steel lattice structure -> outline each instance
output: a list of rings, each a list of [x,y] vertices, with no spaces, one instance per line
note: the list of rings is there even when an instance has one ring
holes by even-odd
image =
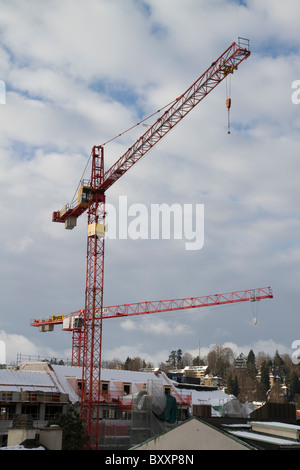
[[[96,315],[97,310],[102,312],[103,308],[104,252],[104,237],[100,237],[96,235],[87,236],[87,255],[86,278],[85,305],[85,312],[83,324],[82,367],[82,382],[84,385],[81,391],[81,417],[90,438],[90,444],[93,448],[97,448],[98,444],[98,435],[97,431],[99,419],[100,391],[101,360],[102,342],[102,315]],[[105,213],[105,196],[101,191],[95,190],[93,194],[92,200],[88,207],[88,227],[94,227],[96,233],[96,227],[100,224],[104,225]],[[92,165],[91,188],[97,188],[102,183],[104,172],[104,163],[103,148],[94,147],[92,155]]]
[[[140,302],[109,306],[97,309],[95,313],[98,320],[127,317],[157,313],[196,309],[203,307],[207,307],[245,302],[253,302],[268,299],[272,299],[273,295],[271,287],[251,289],[226,293],[221,293],[197,297]],[[72,365],[77,366],[82,365],[82,334],[83,323],[79,320],[84,318],[85,310],[82,309],[67,315],[59,315],[36,319],[31,321],[31,326],[53,325],[63,324],[63,318],[68,321],[63,325],[63,331],[72,331]],[[75,318],[77,321],[70,321]]]
[[[87,433],[90,439],[90,448],[98,449],[98,432],[100,397],[101,355],[103,307],[104,237],[102,230],[104,226],[105,208],[105,192],[123,175],[151,149],[228,75],[238,68],[238,65],[250,56],[249,44],[248,40],[239,40],[238,44],[233,42],[203,74],[179,97],[175,100],[165,112],[116,162],[108,171],[104,172],[104,154],[103,147],[95,146],[92,151],[92,171],[91,178],[87,186],[82,186],[83,190],[76,204],[67,205],[60,211],[54,212],[52,216],[53,222],[64,222],[67,229],[72,229],[76,224],[76,219],[88,209],[88,230],[87,253],[86,285],[85,304],[82,337],[79,341],[83,359],[82,372],[83,384],[81,402],[81,415]],[[101,312],[100,316],[96,315],[97,310]]]

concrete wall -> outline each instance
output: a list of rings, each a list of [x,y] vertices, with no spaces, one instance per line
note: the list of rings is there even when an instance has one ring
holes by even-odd
[[[23,442],[28,439],[35,439],[36,431],[35,429],[17,429],[11,428],[13,429],[9,429],[8,434],[7,447],[19,445]]]
[[[40,429],[39,442],[44,447],[48,450],[62,450],[62,429],[55,426],[56,427],[47,427]],[[16,446],[21,444],[27,440],[35,440],[38,429],[23,429],[11,428],[8,432],[8,436],[7,445],[8,447],[12,446]]]
[[[62,429],[55,426],[56,427],[47,427],[40,430],[39,443],[43,446],[48,450],[61,450],[62,448]]]

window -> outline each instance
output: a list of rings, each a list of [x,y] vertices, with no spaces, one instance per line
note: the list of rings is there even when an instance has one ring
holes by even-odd
[[[109,382],[101,382],[101,390],[107,392],[109,391]]]
[[[84,386],[84,382],[82,380],[78,380],[77,382],[77,386],[79,391],[83,390]]]
[[[116,410],[113,408],[105,408],[101,410],[102,412],[102,418],[105,419],[115,419],[116,417]],[[101,417],[101,412],[100,415]]]
[[[55,414],[60,413],[61,415],[63,410],[62,406],[45,405],[45,420],[49,420],[53,418],[54,418]]]
[[[37,405],[23,405],[22,408],[22,414],[28,414],[32,416],[34,420],[39,419],[40,412],[39,414],[39,406]]]
[[[7,420],[12,419],[13,415],[13,412],[15,408],[15,406],[7,405],[9,406],[0,406],[0,420]]]
[[[122,411],[121,418],[123,420],[130,420],[131,418],[131,411]]]
[[[124,383],[123,386],[123,394],[125,395],[129,395],[131,392],[131,384],[129,383]]]

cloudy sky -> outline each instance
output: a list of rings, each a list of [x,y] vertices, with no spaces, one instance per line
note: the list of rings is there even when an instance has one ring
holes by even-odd
[[[171,350],[178,349],[197,355],[199,346],[204,355],[213,344],[230,345],[236,353],[254,351],[292,353],[292,342],[300,338],[299,314],[300,254],[299,184],[300,166],[299,150],[300,108],[296,81],[300,79],[300,38],[299,27],[300,5],[297,0],[209,0],[45,0],[0,0],[0,78],[7,88],[0,101],[0,158],[1,270],[0,339],[6,346],[7,362],[16,361],[17,353],[67,358],[71,356],[71,335],[58,328],[52,333],[41,333],[30,325],[30,319],[55,314],[66,314],[84,307],[86,239],[86,213],[72,232],[51,221],[52,213],[71,201],[94,145],[101,145],[163,107],[185,91],[231,43],[241,36],[250,40],[251,55],[231,78],[231,134],[227,135],[226,85],[225,80],[181,122],[169,135],[107,191],[107,202],[117,207],[120,196],[125,197],[129,207],[137,203],[148,209],[154,204],[204,205],[204,246],[197,250],[187,250],[183,239],[112,239],[106,241],[104,304],[111,305],[141,301],[189,297],[271,286],[275,298],[255,304],[250,303],[104,321],[103,359],[139,356],[156,364],[167,360]],[[141,124],[105,146],[106,170],[110,167],[146,129]],[[146,123],[151,124],[158,118],[157,114]]]

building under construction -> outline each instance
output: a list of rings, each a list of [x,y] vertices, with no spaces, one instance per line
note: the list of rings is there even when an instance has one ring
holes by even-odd
[[[201,415],[200,404],[207,415],[207,405],[210,409],[209,415],[219,416],[220,407],[232,399],[223,392],[213,388],[209,391],[199,392],[177,388],[176,383],[169,379],[166,374],[158,370],[150,371],[134,371],[107,369],[102,369],[100,414],[99,419],[99,439],[98,446],[102,449],[128,449],[182,423],[193,414]],[[65,413],[70,406],[80,409],[80,397],[82,385],[81,368],[61,365],[52,365],[46,362],[28,362],[19,364],[14,370],[0,369],[0,408],[1,412],[0,427],[0,447],[6,445],[8,432],[11,427],[17,415],[29,415],[33,420],[37,435],[57,413]]]

